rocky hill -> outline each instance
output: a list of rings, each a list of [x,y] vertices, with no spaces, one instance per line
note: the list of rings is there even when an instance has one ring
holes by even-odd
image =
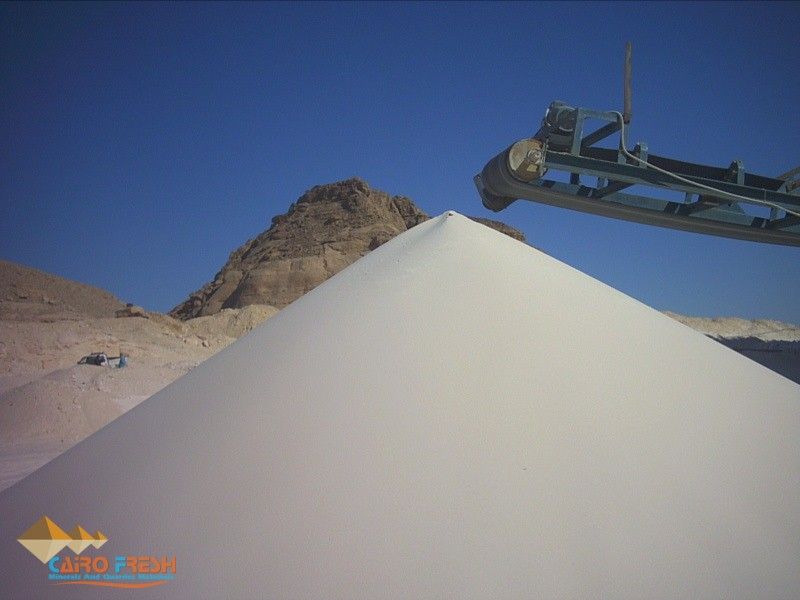
[[[90,317],[98,318],[115,316],[115,312],[125,306],[120,300],[105,290],[66,279],[18,264],[0,260],[0,320],[57,320]]]
[[[372,188],[363,180],[355,178],[335,183],[314,187],[292,204],[287,213],[273,218],[271,227],[233,252],[227,262],[213,280],[194,293],[170,312],[173,317],[187,319],[214,314],[225,308],[238,308],[253,304],[265,304],[282,308],[386,241],[429,218],[408,197],[394,196]],[[504,224],[486,219],[474,218],[483,224],[494,228],[521,241],[526,241],[522,233]]]

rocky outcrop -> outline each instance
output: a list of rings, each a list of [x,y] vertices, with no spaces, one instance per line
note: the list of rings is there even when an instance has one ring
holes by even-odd
[[[468,217],[477,222],[494,229],[511,237],[517,240],[525,243],[526,241],[525,235],[520,231],[501,222],[489,219],[478,217]]]
[[[115,311],[115,318],[125,318],[134,317],[145,318],[149,318],[149,316],[145,310],[141,307],[129,303],[123,308]]]
[[[233,252],[226,264],[213,280],[171,311],[173,317],[187,319],[214,314],[225,308],[238,308],[253,304],[265,304],[282,308],[312,289],[353,262],[397,235],[430,218],[407,197],[390,195],[372,188],[363,180],[356,178],[314,187],[291,205],[287,213],[273,218],[271,228]],[[524,242],[523,234],[498,222],[481,219],[477,220]]]

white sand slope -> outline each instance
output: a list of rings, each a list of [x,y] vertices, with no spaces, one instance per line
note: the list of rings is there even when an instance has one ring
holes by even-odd
[[[136,598],[791,598],[800,590],[800,387],[668,317],[527,246],[456,214],[444,215],[411,229],[341,272],[214,357],[0,495],[0,587],[15,598],[128,597],[132,591],[48,585],[45,568],[14,539],[45,514],[64,527],[100,528],[110,539],[98,554],[176,554],[179,571],[174,582],[135,591]]]

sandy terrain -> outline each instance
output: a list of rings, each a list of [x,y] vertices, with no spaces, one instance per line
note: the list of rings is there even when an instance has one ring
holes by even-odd
[[[147,317],[116,318],[112,316],[126,305],[107,292],[11,263],[0,261],[0,489],[4,489],[183,375],[278,311],[271,306],[253,305],[240,309],[225,309],[213,315],[182,321],[157,313],[145,313]],[[776,321],[687,317],[667,312],[669,316],[709,336],[793,380],[800,383],[800,327]],[[117,356],[121,350],[129,356],[129,366],[123,370],[76,364],[80,357],[98,350]]]
[[[0,260],[0,320],[59,320],[67,318],[106,317],[113,317],[116,310],[123,308],[125,304],[105,290],[84,284],[11,262]]]
[[[184,322],[156,313],[149,313],[149,318],[81,318],[74,310],[57,320],[52,312],[45,320],[0,320],[0,489],[7,487],[184,374],[276,312],[271,306],[254,305],[241,309],[226,309],[214,315]],[[97,350],[118,356],[120,349],[129,357],[129,365],[123,369],[76,364],[81,357]],[[15,313],[41,317],[41,312],[34,306]],[[5,315],[10,315],[10,308],[5,306]]]
[[[136,549],[177,556],[176,579],[136,591],[137,598],[606,598],[791,598],[800,587],[800,387],[701,334],[541,252],[452,212],[400,234],[285,308],[261,326],[0,495],[4,528],[21,533],[45,513],[67,528],[78,522],[100,528],[109,538],[106,554]],[[36,561],[9,535],[0,537],[0,588],[15,598],[86,598],[80,585],[56,587],[44,577],[19,577]],[[130,597],[130,590],[106,589],[102,597]]]

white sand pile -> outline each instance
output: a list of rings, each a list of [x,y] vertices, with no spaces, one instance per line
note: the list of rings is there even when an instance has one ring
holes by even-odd
[[[730,348],[784,376],[800,384],[800,326],[772,320],[761,319],[755,320],[748,320],[736,318],[708,318],[688,317],[668,312],[667,315],[698,331],[702,332]]]
[[[800,581],[800,387],[698,333],[542,253],[453,213],[412,228],[341,272],[220,353],[0,495],[4,535],[0,537],[0,588],[13,598],[86,598],[83,585],[52,586],[46,568],[13,539],[45,514],[66,527],[78,522],[103,531],[110,539],[99,553],[176,555],[176,580],[136,591],[137,598],[672,598],[793,597]],[[131,591],[108,588],[102,597],[128,597]]]

